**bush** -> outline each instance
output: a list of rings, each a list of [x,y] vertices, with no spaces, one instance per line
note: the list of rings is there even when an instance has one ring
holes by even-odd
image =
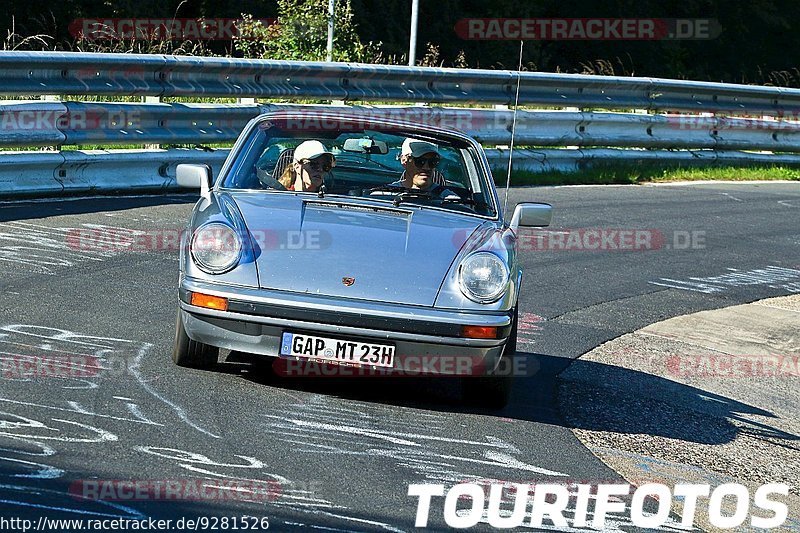
[[[265,26],[251,15],[243,14],[239,37],[234,40],[235,48],[247,58],[287,60],[324,61],[326,57],[328,24],[328,0],[278,0],[278,21],[273,25]],[[350,0],[340,1],[336,4],[334,19],[333,61],[373,63],[380,55],[380,43],[362,43],[356,31]]]

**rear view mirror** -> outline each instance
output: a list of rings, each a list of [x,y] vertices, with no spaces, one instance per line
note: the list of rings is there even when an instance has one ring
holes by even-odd
[[[386,142],[382,141],[378,141],[368,138],[362,138],[360,139],[354,138],[344,140],[343,149],[345,152],[349,152],[384,155],[388,153],[388,146]]]
[[[552,205],[544,203],[519,203],[515,209],[510,224],[510,228],[515,232],[520,227],[545,227],[550,225],[552,218]]]
[[[207,165],[189,164],[178,164],[176,170],[176,179],[177,183],[180,187],[191,188],[199,188],[202,197],[207,197],[210,195],[211,179],[211,170]]]

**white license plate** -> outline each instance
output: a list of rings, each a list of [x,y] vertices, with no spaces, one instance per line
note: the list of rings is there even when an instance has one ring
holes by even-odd
[[[378,367],[393,367],[395,349],[394,345],[367,343],[307,335],[298,333],[283,332],[280,353],[283,356],[295,357],[342,364],[364,365]]]

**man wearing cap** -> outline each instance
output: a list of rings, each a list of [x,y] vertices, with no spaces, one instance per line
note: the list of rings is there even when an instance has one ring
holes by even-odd
[[[411,138],[407,138],[402,144],[400,160],[405,170],[399,180],[388,185],[392,187],[403,187],[409,190],[429,194],[431,198],[442,199],[459,199],[458,195],[444,186],[445,180],[441,173],[436,170],[440,160],[438,146],[429,142]]]
[[[278,181],[287,190],[294,191],[317,192],[324,181],[325,176],[335,164],[335,157],[319,140],[307,140],[300,144],[294,151],[292,164],[287,166]]]
[[[402,144],[400,160],[404,170],[400,180],[392,184],[407,188],[431,192],[433,194],[440,194],[444,189],[442,175],[435,170],[440,161],[438,146],[429,142],[411,138],[406,138]]]

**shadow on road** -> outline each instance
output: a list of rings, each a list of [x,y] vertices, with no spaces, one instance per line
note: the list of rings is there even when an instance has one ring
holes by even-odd
[[[229,356],[228,361],[252,364],[252,371],[241,375],[246,379],[261,385],[328,395],[368,402],[446,412],[475,414],[626,434],[649,434],[690,442],[709,444],[721,444],[732,441],[744,426],[749,435],[764,438],[774,437],[791,440],[800,439],[763,423],[753,422],[752,416],[775,418],[774,414],[754,406],[653,375],[595,362],[568,359],[541,354],[518,352],[518,357],[526,358],[528,374],[516,378],[510,403],[499,411],[464,404],[461,395],[461,379],[444,377],[317,377],[287,378],[275,376],[266,363],[246,354],[234,353]],[[593,376],[592,382],[566,380],[558,376],[568,368],[585,376]],[[215,370],[239,374],[241,366],[222,362]],[[559,403],[559,390],[563,391],[571,386],[570,395]],[[584,411],[580,417],[569,416],[572,409]]]
[[[17,221],[65,215],[71,215],[119,211],[138,208],[172,204],[179,204],[192,205],[198,200],[197,194],[188,194],[163,194],[120,196],[105,196],[41,199],[15,200],[0,200],[0,222]]]
[[[657,436],[701,444],[722,444],[733,441],[740,433],[758,439],[780,439],[786,441],[799,441],[800,437],[772,426],[768,421],[779,418],[775,413],[725,396],[650,374],[607,364],[577,359],[565,374],[559,377],[562,413],[567,424],[573,428],[624,434],[639,434]]]

